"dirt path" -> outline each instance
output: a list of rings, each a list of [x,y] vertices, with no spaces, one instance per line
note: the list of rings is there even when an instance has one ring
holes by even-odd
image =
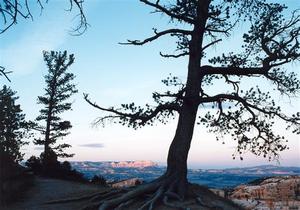
[[[39,178],[35,178],[34,185],[19,199],[14,203],[8,206],[0,207],[1,210],[73,210],[80,209],[84,205],[84,201],[79,201],[61,204],[45,204],[45,202],[53,200],[70,198],[83,196],[88,195],[105,190],[105,188],[99,186],[68,181],[53,179]]]

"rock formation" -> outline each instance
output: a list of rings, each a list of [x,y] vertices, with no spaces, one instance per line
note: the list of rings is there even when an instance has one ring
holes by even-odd
[[[263,208],[276,209],[300,209],[300,176],[281,176],[266,179],[256,185],[241,185],[235,188],[233,192],[230,194],[229,198],[235,202],[249,209],[259,209]]]
[[[141,168],[152,167],[156,167],[157,165],[157,164],[151,161],[122,161],[118,162],[110,162],[111,167],[116,168]]]
[[[133,179],[129,179],[116,182],[108,184],[112,187],[115,188],[122,188],[135,186],[141,184],[142,184],[143,181],[141,179],[137,178],[131,178]]]

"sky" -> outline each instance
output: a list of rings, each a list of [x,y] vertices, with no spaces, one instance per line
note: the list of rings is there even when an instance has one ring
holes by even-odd
[[[85,161],[151,160],[165,165],[168,149],[176,129],[176,120],[172,121],[166,125],[158,125],[135,130],[115,124],[108,124],[104,127],[98,126],[93,126],[93,121],[103,114],[86,103],[83,98],[83,93],[88,93],[91,99],[101,105],[107,107],[124,103],[134,102],[138,104],[144,104],[151,101],[152,91],[165,90],[161,80],[165,78],[171,73],[184,81],[186,76],[187,64],[187,58],[173,59],[164,59],[159,56],[159,52],[172,53],[176,47],[174,39],[168,37],[144,46],[126,46],[117,44],[128,39],[142,39],[152,35],[152,28],[165,29],[170,26],[167,18],[157,14],[150,14],[151,9],[135,0],[94,0],[86,1],[84,5],[85,14],[90,25],[85,33],[79,36],[70,35],[70,29],[76,25],[76,11],[67,12],[68,1],[51,0],[45,7],[41,15],[38,7],[34,4],[30,5],[34,14],[34,21],[21,20],[10,29],[0,36],[0,64],[13,71],[10,75],[11,83],[1,79],[0,84],[6,84],[16,91],[22,108],[28,120],[34,120],[42,107],[36,103],[37,97],[43,94],[44,82],[44,76],[47,71],[42,55],[42,50],[65,50],[75,55],[75,63],[69,68],[76,76],[75,82],[79,91],[71,100],[73,104],[73,110],[63,114],[63,118],[72,122],[71,134],[60,141],[69,143],[73,147],[68,151],[76,154],[67,160]],[[243,161],[233,160],[231,155],[235,150],[235,142],[228,138],[224,144],[215,140],[215,136],[200,126],[196,126],[187,165],[192,168],[214,168],[241,167],[268,164],[279,164],[278,162],[271,162],[250,154],[246,155]],[[290,150],[283,152],[280,159],[280,164],[285,166],[300,166],[300,140],[298,136],[287,133],[282,126],[277,126],[278,132],[283,133],[288,137]],[[213,54],[219,54],[224,49],[239,49],[241,33],[246,30],[248,26],[241,24],[233,36],[228,38],[218,47],[212,48],[209,52]],[[275,95],[276,101],[282,103],[284,109],[293,112],[299,111],[299,99],[289,99],[282,96]],[[39,155],[42,149],[31,144],[21,149],[25,154],[25,159],[32,155]],[[297,0],[280,1],[292,8],[297,8]],[[299,63],[288,66],[289,70],[299,71]],[[270,83],[259,83],[268,88]],[[216,89],[223,87],[218,85]]]

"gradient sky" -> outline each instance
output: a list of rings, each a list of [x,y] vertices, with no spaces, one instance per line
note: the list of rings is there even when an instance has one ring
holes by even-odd
[[[89,93],[92,100],[103,106],[109,106],[134,101],[138,104],[143,104],[151,100],[151,93],[156,90],[165,90],[160,80],[167,77],[171,73],[184,81],[186,75],[187,59],[164,59],[159,56],[159,51],[172,53],[175,49],[174,40],[168,37],[142,47],[130,46],[122,46],[117,43],[131,39],[144,38],[152,34],[152,27],[163,29],[168,27],[168,19],[158,14],[150,14],[151,9],[135,0],[87,0],[84,6],[86,15],[90,26],[82,36],[70,36],[69,31],[76,23],[76,11],[70,13],[65,11],[68,7],[68,1],[50,0],[41,15],[38,9],[34,3],[32,8],[35,15],[34,21],[26,21],[20,20],[18,24],[0,36],[0,63],[13,72],[9,76],[13,82],[9,83],[2,78],[0,82],[8,85],[20,95],[19,101],[28,119],[35,119],[41,106],[36,104],[37,96],[43,95],[44,80],[43,76],[48,72],[41,56],[43,50],[65,50],[75,54],[75,63],[69,68],[76,76],[75,82],[80,92],[73,97],[73,111],[64,114],[64,119],[72,121],[73,127],[70,135],[63,140],[72,145],[70,151],[76,154],[71,160],[90,160],[94,161],[121,160],[151,160],[164,164],[166,159],[168,148],[174,134],[176,126],[176,121],[172,121],[167,125],[159,125],[140,129],[136,131],[119,125],[108,124],[104,127],[92,127],[92,121],[102,113],[88,105],[83,98],[83,93]],[[235,142],[227,138],[226,145],[216,141],[213,134],[209,134],[205,129],[200,126],[195,128],[195,133],[189,155],[189,166],[199,168],[217,168],[269,164],[267,160],[250,155],[246,155],[244,161],[232,160],[231,154],[235,151]],[[281,165],[295,165],[300,166],[300,141],[299,136],[288,134],[290,150],[283,152],[280,161]],[[242,32],[246,30],[247,26],[241,24],[232,37],[226,39],[225,42],[209,51],[212,54],[218,54],[223,49],[238,49]],[[296,112],[299,105],[299,99],[288,99],[282,96],[274,95],[277,101],[283,104],[283,108],[292,112]],[[32,154],[37,155],[41,152],[40,148],[31,144],[23,149],[27,158]],[[298,0],[279,1],[284,2],[291,8],[296,9],[299,4]],[[299,73],[299,62],[286,67]],[[278,132],[286,133],[282,127],[277,126]],[[271,83],[261,83],[268,87]],[[248,81],[248,85],[252,85],[252,81]]]

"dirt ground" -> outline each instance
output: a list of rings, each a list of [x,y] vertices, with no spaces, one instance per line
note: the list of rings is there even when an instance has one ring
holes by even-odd
[[[79,201],[60,204],[44,204],[48,201],[60,199],[64,199],[83,196],[106,190],[105,188],[96,185],[84,184],[76,182],[53,179],[40,178],[36,177],[33,186],[20,198],[11,204],[0,208],[2,210],[74,210],[79,209],[83,207],[85,201]]]
[[[78,198],[84,196],[90,195],[101,192],[110,190],[111,189],[95,185],[79,183],[77,182],[67,181],[55,179],[51,179],[35,177],[34,184],[27,192],[12,204],[2,207],[0,205],[0,210],[79,210],[87,205],[88,199],[69,202],[64,203],[50,204],[45,203],[47,202],[57,200],[61,200],[73,198]],[[202,187],[198,186],[196,190],[198,190],[200,194],[202,194],[205,199],[206,203],[213,204],[213,208],[198,205],[194,202],[186,201],[186,209],[193,210],[237,210],[241,209],[232,204]],[[130,206],[126,207],[126,210],[135,210],[139,208],[143,204],[142,200],[136,202]],[[165,207],[167,206],[160,205],[154,209],[159,210],[171,210],[176,208]]]

